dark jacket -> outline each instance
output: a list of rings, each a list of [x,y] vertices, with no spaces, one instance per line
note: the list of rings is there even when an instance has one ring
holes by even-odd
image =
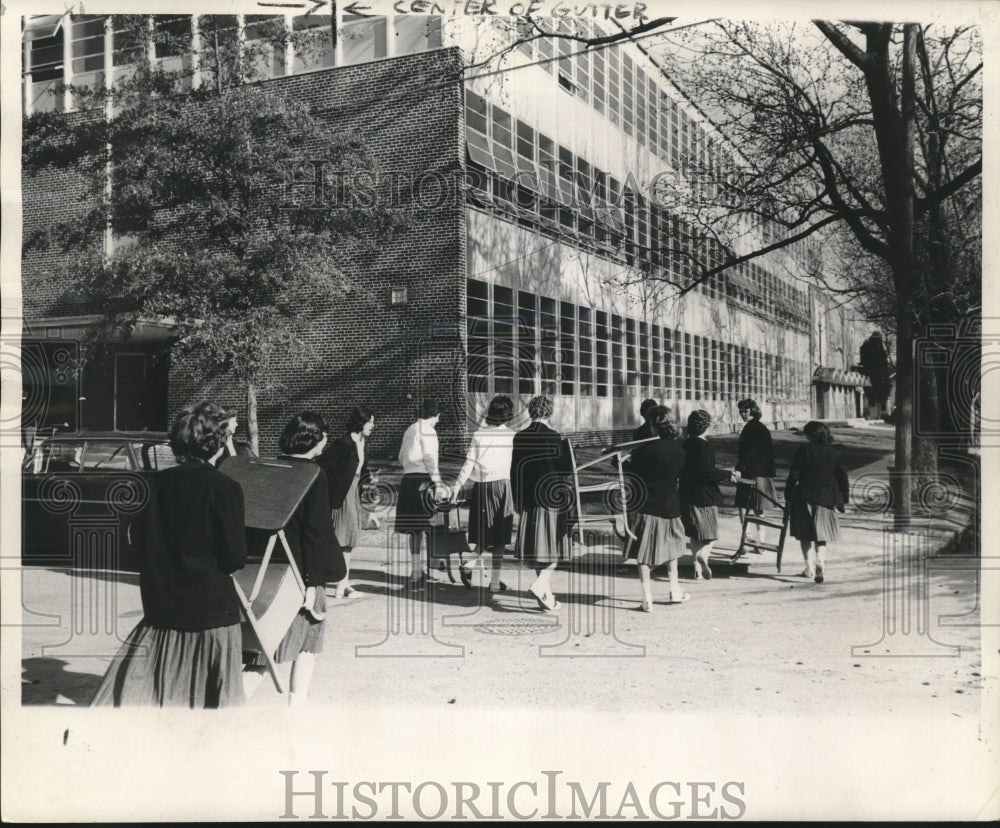
[[[742,429],[738,444],[738,460],[736,468],[744,478],[755,478],[759,477],[772,478],[776,475],[771,432],[759,419],[750,419]]]
[[[708,441],[699,437],[688,437],[683,444],[685,460],[680,479],[680,500],[686,505],[704,506],[719,505],[723,500],[718,485],[718,481],[730,479],[731,474],[727,471],[716,468],[716,460],[714,450]]]
[[[655,436],[652,430],[652,427],[648,420],[641,425],[634,429],[631,440],[634,441],[648,439]]]
[[[145,620],[158,628],[187,631],[198,631],[236,624],[241,620],[240,605],[230,574],[243,567],[247,556],[243,491],[239,484],[203,460],[189,460],[152,476],[149,506],[137,528],[137,537],[144,537],[144,548],[140,549],[140,588]]]
[[[559,488],[568,484],[567,474],[571,471],[567,448],[559,433],[543,423],[535,421],[514,435],[510,477],[511,485],[516,511],[521,512],[541,506],[568,508],[568,489],[563,489],[560,493]]]
[[[631,452],[630,471],[641,483],[636,496],[629,504],[630,510],[653,516],[665,518],[676,518],[680,516],[679,479],[685,456],[682,446],[675,440],[662,437],[656,441],[643,444]]]
[[[326,474],[321,467],[318,475],[283,530],[293,556],[307,586],[322,587],[325,582],[339,581],[346,576],[346,566],[341,547],[334,534],[331,518],[329,488]],[[308,463],[313,461],[298,457],[281,456],[280,459],[293,462]]]
[[[322,454],[315,460],[326,473],[328,479],[330,503],[331,509],[338,509],[342,507],[360,462],[358,447],[349,432],[329,444]],[[360,498],[360,484],[364,484],[369,478],[369,474],[366,451],[366,458],[361,470],[358,495]]]
[[[849,501],[849,483],[846,473],[842,467],[839,454],[836,448],[827,444],[808,442],[798,447],[793,459],[786,485],[785,499],[790,502],[793,496],[797,497],[812,505],[817,505],[832,509],[843,507]]]

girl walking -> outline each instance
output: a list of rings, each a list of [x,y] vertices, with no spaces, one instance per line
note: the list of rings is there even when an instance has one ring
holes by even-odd
[[[510,479],[514,432],[506,425],[513,417],[513,403],[508,396],[497,396],[490,402],[483,426],[473,434],[467,456],[456,480],[452,498],[456,503],[464,483],[471,478],[473,484],[469,515],[469,543],[475,545],[477,558],[459,569],[464,584],[471,588],[471,574],[473,569],[484,566],[483,555],[489,550],[492,558],[490,592],[495,594],[508,588],[500,578],[504,551],[511,538],[514,510]]]
[[[808,442],[798,448],[793,458],[785,492],[786,500],[789,504],[789,531],[799,540],[806,568],[800,575],[813,579],[817,583],[823,583],[825,578],[825,553],[829,544],[835,542],[840,535],[836,511],[844,512],[849,498],[849,481],[841,463],[839,453],[833,445],[833,438],[826,424],[811,420],[802,430]]]

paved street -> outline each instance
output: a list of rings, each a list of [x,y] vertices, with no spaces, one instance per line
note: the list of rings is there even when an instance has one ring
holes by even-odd
[[[820,586],[798,576],[803,564],[796,541],[789,539],[780,576],[772,553],[746,555],[747,565],[730,566],[724,554],[715,556],[713,581],[695,583],[689,557],[681,561],[682,585],[692,596],[688,604],[669,605],[665,568],[656,572],[653,613],[638,612],[639,588],[635,565],[621,562],[616,537],[588,548],[555,574],[552,585],[564,608],[555,615],[542,613],[526,591],[534,575],[509,555],[503,565],[507,591],[491,598],[484,579],[471,591],[436,570],[430,590],[414,597],[401,590],[409,565],[407,551],[383,514],[381,529],[367,531],[351,562],[358,597],[329,601],[325,652],[318,660],[309,703],[318,706],[362,698],[379,704],[482,705],[499,708],[604,707],[626,696],[640,709],[807,715],[821,711],[864,714],[904,712],[976,718],[979,708],[981,673],[978,619],[978,560],[953,555],[927,558],[943,544],[942,534],[916,541],[882,527],[883,515],[861,511],[855,503],[843,520],[843,538],[828,556],[827,581]],[[27,705],[86,705],[118,644],[142,615],[136,574],[81,572],[37,569],[22,572],[24,603],[22,700]],[[735,546],[739,528],[733,508],[723,508],[720,546]],[[286,704],[269,680],[263,683],[249,704],[271,708]],[[866,466],[851,468],[852,480],[886,466],[884,451]],[[580,688],[574,693],[553,693],[554,686]]]

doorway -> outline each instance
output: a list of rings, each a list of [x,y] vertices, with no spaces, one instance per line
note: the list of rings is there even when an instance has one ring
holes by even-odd
[[[147,372],[147,356],[142,353],[116,353],[114,371],[114,397],[113,424],[114,430],[121,431],[143,430],[149,428],[146,401],[148,397]]]

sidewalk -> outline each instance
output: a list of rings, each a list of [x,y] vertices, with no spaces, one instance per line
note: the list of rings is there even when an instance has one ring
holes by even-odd
[[[933,558],[935,539],[925,535],[921,541],[886,530],[880,517],[852,506],[842,522],[842,539],[828,554],[827,581],[820,586],[800,577],[801,555],[794,540],[787,542],[782,574],[776,573],[773,553],[747,555],[736,568],[716,557],[713,581],[694,582],[690,567],[681,564],[682,587],[692,594],[689,603],[668,606],[665,568],[654,572],[654,612],[638,612],[640,592],[635,564],[621,562],[619,541],[613,536],[555,572],[552,588],[564,607],[556,614],[541,613],[526,590],[535,575],[509,555],[503,562],[507,591],[491,598],[484,579],[472,591],[435,570],[432,586],[422,596],[401,591],[410,566],[406,538],[394,534],[384,512],[380,529],[366,531],[351,560],[357,598],[329,601],[325,652],[318,658],[309,704],[320,707],[348,699],[384,706],[506,708],[617,709],[625,698],[631,709],[807,716],[823,710],[851,715],[906,715],[977,718],[982,677],[979,639],[978,558]],[[136,576],[126,574],[23,570],[22,699],[28,705],[86,705],[118,645],[142,615]],[[266,679],[250,702],[252,707],[282,708],[286,701]],[[734,508],[722,508],[722,545],[739,534]],[[851,476],[887,466],[885,455],[852,469]],[[104,615],[115,620],[110,631],[96,628]],[[898,566],[903,561],[920,562],[920,569]]]

